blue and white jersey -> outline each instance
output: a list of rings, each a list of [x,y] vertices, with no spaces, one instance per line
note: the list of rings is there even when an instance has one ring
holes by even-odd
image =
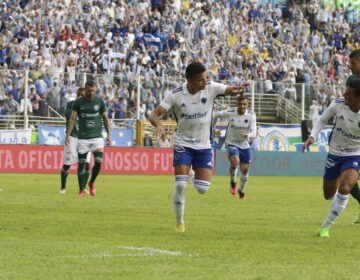
[[[233,145],[238,147],[244,149],[250,148],[249,139],[256,137],[256,114],[248,110],[247,109],[243,115],[239,115],[236,108],[232,108],[219,112],[215,115],[215,119],[221,118],[225,118],[229,120],[226,132],[225,141],[226,145]],[[248,134],[248,137],[244,137],[240,135],[241,130]]]
[[[212,111],[215,98],[220,95],[224,94],[227,86],[216,82],[210,82],[206,85],[205,89],[193,95],[188,92],[187,85],[186,83],[166,94],[160,105],[167,110],[173,108],[177,124],[176,130],[174,136],[174,145],[178,145],[195,149],[207,149],[211,148]]]
[[[345,100],[343,99],[335,99],[330,105],[323,113],[317,121],[314,126],[312,130],[310,135],[315,139],[318,134],[331,118],[335,116],[335,123],[330,137],[329,146],[329,153],[333,155],[340,156],[355,156],[360,155],[360,112],[356,113],[352,112],[348,106],[344,104]]]

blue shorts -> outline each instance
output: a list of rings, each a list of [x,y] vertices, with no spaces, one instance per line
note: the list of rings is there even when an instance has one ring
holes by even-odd
[[[325,162],[325,172],[323,178],[326,180],[330,180],[335,179],[339,176],[341,172],[347,169],[352,168],[356,170],[359,174],[360,156],[337,156],[329,154],[328,155]]]
[[[186,147],[178,146],[174,146],[174,155],[173,166],[182,165],[192,165],[193,168],[205,168],[211,170],[212,170],[213,162],[213,153],[212,149],[204,149],[198,150]]]
[[[236,146],[232,145],[228,145],[227,148],[227,152],[229,160],[231,158],[229,157],[235,156],[239,157],[240,161],[240,163],[248,164],[251,163],[251,159],[250,148],[244,149],[242,149]]]

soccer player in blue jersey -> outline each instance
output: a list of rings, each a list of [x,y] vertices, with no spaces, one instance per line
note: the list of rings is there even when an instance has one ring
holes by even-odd
[[[247,183],[249,175],[249,167],[251,160],[251,153],[249,140],[256,137],[256,115],[252,112],[248,110],[248,98],[244,95],[239,95],[237,98],[237,108],[231,108],[217,113],[214,117],[214,128],[218,118],[225,118],[229,120],[226,132],[225,142],[230,163],[230,193],[235,196],[238,191],[239,199],[245,199],[245,187]],[[237,191],[236,182],[237,173],[239,165],[241,170],[240,183],[240,187]],[[219,133],[216,130],[215,133]]]
[[[330,119],[334,117],[336,121],[333,128],[329,143],[329,152],[325,164],[325,171],[323,181],[323,191],[325,199],[330,199],[334,197],[331,207],[318,232],[319,237],[329,237],[329,228],[347,205],[348,201],[349,195],[357,181],[359,176],[360,154],[360,79],[352,79],[348,84],[343,98],[339,99],[335,99],[316,122],[309,137],[304,144],[303,151],[306,151],[309,145],[313,144],[317,135],[323,128],[327,124]]]
[[[242,86],[228,86],[208,80],[207,72],[204,66],[198,62],[193,62],[187,66],[185,73],[187,81],[177,88],[167,93],[160,104],[151,114],[149,118],[151,123],[155,128],[155,136],[158,138],[165,134],[165,128],[161,125],[160,117],[166,113],[168,109],[173,109],[177,124],[176,130],[174,136],[174,159],[173,163],[175,170],[175,180],[173,198],[176,220],[176,225],[175,230],[178,232],[185,232],[185,227],[184,218],[185,194],[189,173],[189,169],[191,165],[195,173],[193,184],[199,194],[203,194],[207,192],[211,184],[211,175],[213,160],[213,155],[211,143],[212,131],[212,110],[215,98],[222,95],[232,95],[243,94],[246,84]]]

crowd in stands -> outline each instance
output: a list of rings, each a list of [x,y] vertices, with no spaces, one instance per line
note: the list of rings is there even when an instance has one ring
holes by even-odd
[[[316,100],[320,112],[334,98],[342,94],[342,89],[348,75],[348,54],[359,47],[360,35],[359,12],[351,5],[330,9],[326,8],[316,0],[304,1],[289,1],[285,7],[267,5],[263,6],[254,1],[228,0],[69,0],[3,0],[0,5],[0,115],[23,113],[25,107],[29,108],[28,113],[41,116],[63,115],[66,102],[76,98],[76,91],[84,77],[83,73],[92,73],[98,84],[98,93],[107,102],[109,118],[115,119],[136,118],[138,75],[141,83],[140,118],[145,119],[162,98],[164,92],[182,79],[186,65],[196,59],[206,65],[211,79],[237,84],[250,80],[258,82],[256,92],[276,93],[295,101],[299,98],[299,89],[295,84],[300,83],[307,85],[305,92]],[[24,101],[25,70],[29,70],[29,100]],[[55,110],[49,110],[48,105]]]

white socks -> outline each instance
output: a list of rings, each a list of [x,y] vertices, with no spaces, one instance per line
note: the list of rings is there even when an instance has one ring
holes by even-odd
[[[240,192],[244,193],[244,190],[248,180],[249,174],[249,172],[247,172],[246,175],[243,175],[241,172],[240,179]]]
[[[339,193],[337,193],[333,201],[330,209],[324,221],[321,226],[322,227],[328,227],[333,224],[335,220],[341,213],[345,208],[348,202],[349,196],[350,195],[343,195]]]
[[[185,200],[185,196],[188,177],[187,175],[177,175],[176,174],[175,179],[173,198],[174,207],[176,219],[176,224],[184,224],[184,216]]]
[[[232,166],[230,166],[229,170],[231,181],[232,182],[236,183],[234,182],[236,182],[237,172],[238,171],[238,167],[237,166],[234,170]]]

